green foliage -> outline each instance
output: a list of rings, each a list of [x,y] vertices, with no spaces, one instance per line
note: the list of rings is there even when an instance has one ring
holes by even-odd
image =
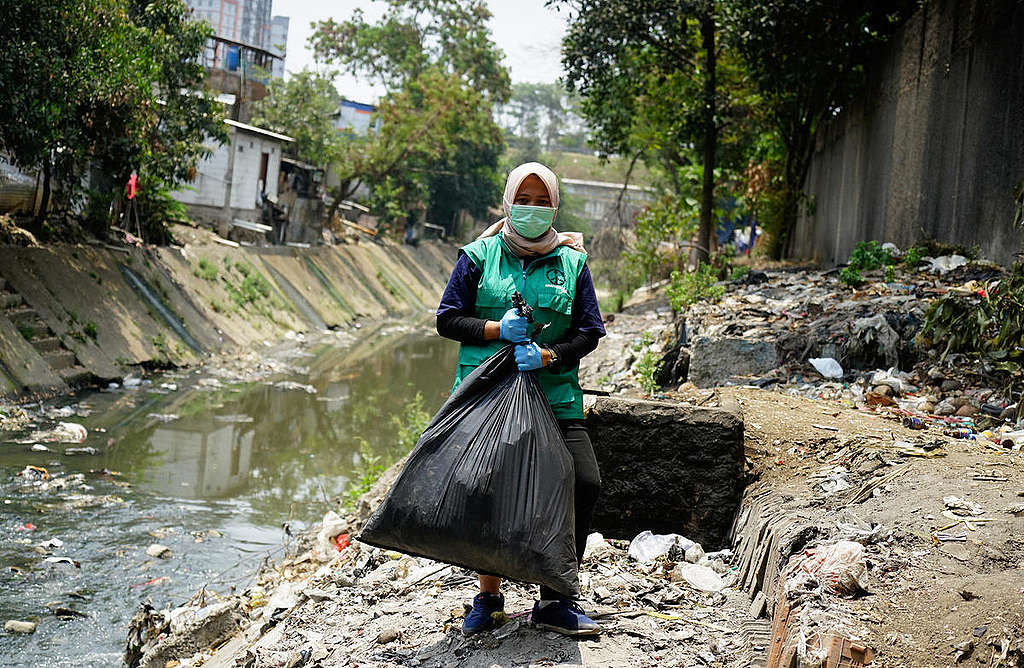
[[[724,288],[716,284],[717,272],[711,265],[702,263],[693,271],[684,273],[677,270],[672,271],[669,283],[665,291],[673,310],[678,312],[699,301],[717,301],[724,293]]]
[[[424,401],[421,393],[417,392],[414,398],[407,403],[403,410],[402,415],[393,416],[392,423],[397,429],[397,448],[399,452],[405,453],[411,451],[431,420],[431,415],[424,408]]]
[[[386,88],[386,93],[378,102],[375,131],[366,139],[350,142],[344,158],[336,164],[341,185],[335,193],[336,201],[349,195],[363,182],[371,189],[371,205],[386,226],[423,216],[452,230],[462,212],[482,218],[497,199],[502,182],[496,166],[504,145],[501,132],[493,119],[492,108],[508,99],[510,85],[507,71],[501,64],[502,54],[494,46],[488,25],[491,14],[482,0],[387,0],[384,15],[374,24],[357,8],[346,21],[319,21],[310,40],[319,59]]]
[[[159,194],[183,181],[197,160],[210,152],[205,143],[226,138],[220,107],[204,88],[205,73],[197,59],[210,28],[193,21],[183,0],[42,0],[7,3],[0,29],[0,77],[5,91],[0,97],[0,147],[23,169],[42,172],[44,193],[54,193],[52,203],[60,213],[81,200],[87,165],[91,167],[91,222],[95,230],[105,234],[111,200],[119,198],[133,168],[140,174],[139,205],[143,225],[150,237],[160,239],[168,202]],[[59,222],[49,228],[56,236],[64,233]]]
[[[648,394],[652,394],[658,390],[659,386],[655,379],[662,366],[662,359],[653,351],[648,349],[644,351],[634,368],[639,383],[644,392]]]
[[[87,321],[84,325],[82,330],[85,336],[86,336],[94,341],[98,340],[98,327],[96,323],[92,321]]]
[[[852,287],[858,287],[864,283],[864,279],[858,270],[851,266],[849,266],[842,269],[840,273],[840,280],[842,283]]]
[[[765,108],[764,116],[772,126],[771,138],[781,149],[770,162],[773,174],[769,215],[761,220],[771,233],[772,253],[777,259],[787,252],[803,199],[802,190],[818,133],[831,118],[865,89],[867,66],[875,55],[875,47],[884,43],[918,6],[916,0],[869,0],[865,2],[836,3],[825,0],[723,0],[719,3],[726,41],[730,50],[740,56]]]
[[[18,330],[22,337],[28,341],[31,341],[35,339],[37,335],[37,330],[33,326],[29,325],[19,325]]]
[[[696,229],[697,223],[694,208],[696,203],[693,199],[683,200],[670,196],[665,196],[640,213],[636,219],[634,229],[636,240],[624,253],[627,270],[649,284],[664,277],[684,259],[680,246],[691,237]]]
[[[218,268],[216,264],[205,258],[200,258],[197,266],[193,271],[194,275],[198,277],[211,282],[216,280],[218,273]]]
[[[741,265],[732,268],[729,276],[729,280],[733,281],[737,281],[741,280],[748,275],[750,271],[750,267],[746,265]]]
[[[344,505],[347,511],[354,510],[361,496],[369,491],[393,462],[393,455],[385,456],[374,454],[368,442],[364,438],[359,438],[359,463],[354,482],[349,485],[344,497]],[[395,451],[404,454],[410,451],[414,447],[420,436],[430,422],[431,416],[424,408],[422,394],[418,392],[413,399],[407,402],[401,414],[393,416],[392,424],[397,430]]]
[[[915,270],[921,262],[924,255],[922,249],[917,246],[914,246],[906,250],[902,259],[902,264],[909,269]]]
[[[660,388],[655,379],[662,365],[662,359],[649,347],[655,342],[652,333],[644,331],[639,340],[632,345],[633,352],[641,353],[633,368],[637,380],[644,392],[652,394]]]
[[[945,344],[942,356],[954,352],[985,354],[996,360],[1020,362],[1024,354],[1024,267],[1018,262],[1001,281],[990,283],[986,289],[968,297],[952,294],[933,302],[925,315],[925,322],[917,343],[926,347]]]
[[[883,248],[879,242],[873,240],[858,242],[851,254],[848,263],[850,269],[868,271],[894,264],[896,261],[888,249]]]
[[[275,79],[269,83],[267,96],[255,104],[253,110],[253,121],[257,125],[278,131],[294,138],[296,142],[288,147],[289,152],[299,159],[317,166],[326,168],[343,159],[346,148],[351,144],[360,142],[361,138],[335,130],[332,114],[337,111],[342,100],[330,76],[305,69],[300,72],[291,74],[289,80]]]
[[[893,265],[889,265],[885,267],[885,280],[887,283],[891,283],[895,281],[895,270]]]

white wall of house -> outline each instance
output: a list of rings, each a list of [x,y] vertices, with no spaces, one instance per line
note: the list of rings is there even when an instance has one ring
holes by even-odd
[[[197,165],[197,178],[173,196],[184,204],[223,208],[230,151],[235,153],[230,207],[241,210],[251,210],[259,208],[258,195],[260,191],[260,171],[263,155],[267,154],[266,183],[263,190],[272,198],[277,198],[282,144],[281,140],[239,128],[230,128],[229,143],[217,147],[212,154]]]

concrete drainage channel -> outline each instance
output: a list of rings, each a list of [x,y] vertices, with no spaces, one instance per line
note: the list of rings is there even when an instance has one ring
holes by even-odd
[[[743,418],[738,404],[725,404],[720,408],[689,407],[673,403],[592,396],[585,396],[586,422],[602,472],[602,491],[592,528],[610,538],[629,540],[647,529],[655,533],[680,533],[714,550],[731,547],[740,566],[738,584],[752,599],[749,618],[738,631],[745,640],[747,666],[768,666],[772,626],[764,617],[764,589],[773,592],[787,554],[779,543],[785,533],[766,528],[757,500],[767,493],[747,484]]]

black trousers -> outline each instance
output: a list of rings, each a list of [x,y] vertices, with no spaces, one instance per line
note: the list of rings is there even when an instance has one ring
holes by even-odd
[[[601,483],[598,465],[591,441],[582,420],[563,420],[559,422],[567,448],[573,460],[575,475],[575,536],[577,559],[578,563],[582,562],[593,513],[600,491]],[[548,587],[540,586],[540,600],[550,600],[565,598]]]

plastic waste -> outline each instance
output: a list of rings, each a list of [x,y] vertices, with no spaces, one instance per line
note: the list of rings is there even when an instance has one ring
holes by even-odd
[[[511,344],[493,354],[463,380],[428,425],[383,504],[373,514],[357,539],[366,543],[520,581],[546,585],[564,595],[576,597],[579,591],[574,536],[574,470],[561,431],[534,373],[518,371]]]
[[[843,377],[844,373],[842,366],[833,358],[812,358],[808,360],[812,365],[823,377],[828,378],[838,379]]]
[[[684,581],[700,591],[711,592],[718,592],[725,588],[725,582],[719,574],[709,567],[690,563],[678,564],[673,570],[670,578],[674,581]]]
[[[978,516],[984,514],[982,507],[977,504],[955,496],[947,496],[943,498],[943,502],[948,509],[952,510],[961,511],[961,514],[965,513],[972,516]]]
[[[819,486],[828,496],[844,490],[848,489],[852,486],[849,480],[849,472],[844,466],[836,466],[833,470],[828,479],[822,482]]]
[[[33,432],[28,438],[26,442],[35,442],[39,441],[46,442],[77,443],[81,443],[85,441],[88,433],[85,427],[78,423],[64,422],[59,422],[57,426],[49,430]]]
[[[694,541],[678,534],[654,534],[649,530],[641,533],[632,540],[628,549],[629,558],[641,562],[649,562],[661,556],[671,556],[670,551],[678,555],[678,560],[684,560],[686,551],[695,545]]]
[[[853,595],[866,590],[864,585],[867,568],[863,544],[851,541],[840,541],[835,543],[805,550],[804,555],[798,565],[797,570],[814,576],[829,591],[838,595]]]
[[[961,266],[967,265],[968,261],[966,257],[955,254],[954,255],[942,256],[936,258],[926,257],[922,258],[930,263],[928,270],[931,273],[937,273],[943,275]]]
[[[328,511],[323,517],[321,529],[317,534],[316,541],[316,548],[315,553],[322,559],[328,559],[339,550],[338,545],[337,538],[348,530],[348,523],[334,511]]]

